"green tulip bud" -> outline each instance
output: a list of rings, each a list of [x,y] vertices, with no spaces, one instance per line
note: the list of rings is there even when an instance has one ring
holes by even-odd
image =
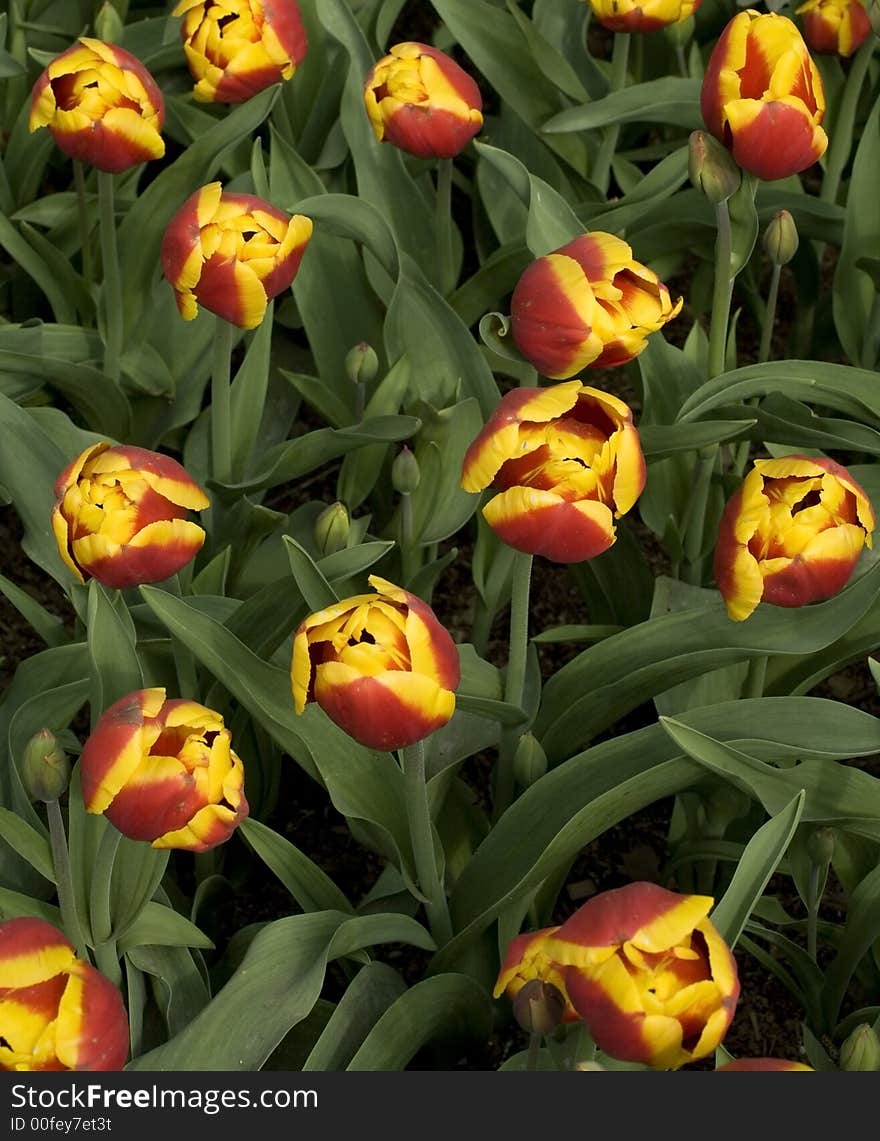
[[[841,1070],[849,1071],[870,1072],[880,1071],[880,1039],[870,1024],[862,1023],[854,1029],[846,1039],[840,1049],[839,1064]]]
[[[347,508],[338,501],[323,510],[316,519],[314,526],[314,539],[317,548],[322,557],[344,549],[347,545],[350,529],[350,518]]]
[[[824,867],[831,863],[835,845],[835,832],[833,828],[826,826],[822,826],[814,829],[809,836],[807,842],[807,851],[811,861],[815,864]]]
[[[345,360],[345,371],[348,378],[353,384],[362,384],[371,382],[376,376],[378,369],[378,357],[373,348],[366,342],[359,342],[348,353]]]
[[[31,738],[25,748],[21,775],[24,786],[31,799],[46,802],[58,800],[68,787],[70,776],[70,762],[64,751],[59,748],[54,734],[48,729],[42,729]]]
[[[788,210],[782,209],[775,214],[766,227],[763,237],[763,249],[774,265],[782,266],[791,261],[798,249],[799,239],[796,225],[792,216]]]
[[[540,979],[531,979],[522,987],[513,1000],[512,1005],[514,1015],[519,1025],[526,1031],[532,1034],[548,1035],[562,1022],[566,1004],[564,997],[557,987]]]
[[[740,169],[729,152],[711,135],[706,131],[694,130],[689,137],[689,174],[692,184],[704,193],[710,202],[717,205],[729,199],[739,188],[742,176]]]
[[[392,465],[391,474],[392,484],[396,492],[402,495],[412,494],[417,490],[420,480],[420,471],[418,462],[414,454],[408,447],[404,446],[398,454]]]
[[[516,783],[522,788],[528,788],[546,773],[548,765],[546,754],[541,745],[534,735],[528,731],[520,737],[514,756],[513,764]]]

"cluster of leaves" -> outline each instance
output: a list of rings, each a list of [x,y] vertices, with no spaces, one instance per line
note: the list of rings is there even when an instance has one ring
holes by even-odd
[[[704,0],[682,61],[662,32],[638,38],[631,85],[609,95],[608,36],[596,35],[581,0],[431,0],[435,41],[479,77],[486,99],[485,129],[455,164],[453,223],[438,205],[432,164],[377,143],[363,108],[362,81],[390,38],[404,0],[300,0],[310,47],[294,78],[233,108],[194,105],[176,22],[160,5],[118,3],[120,43],[148,66],[167,98],[167,158],[117,180],[120,295],[87,285],[71,168],[44,131],[28,134],[29,93],[37,72],[95,19],[92,0],[14,0],[2,29],[0,265],[0,490],[22,519],[26,556],[68,594],[76,619],[64,624],[20,585],[0,575],[0,589],[47,645],[19,665],[0,702],[0,917],[34,915],[59,923],[47,824],[24,791],[19,768],[28,739],[46,726],[75,754],[85,706],[94,721],[117,697],[150,684],[197,698],[222,711],[246,766],[251,815],[234,839],[236,859],[265,864],[290,893],[290,915],[224,932],[211,920],[215,902],[242,880],[223,847],[191,866],[136,841],[122,840],[108,884],[94,874],[106,820],[84,814],[76,769],[66,807],[77,910],[90,947],[112,935],[122,963],[135,1069],[404,1069],[423,1046],[485,1041],[509,1016],[490,997],[501,953],[522,925],[549,925],[571,865],[589,842],[657,801],[672,805],[664,883],[717,896],[713,920],[731,944],[781,981],[801,1009],[810,1064],[829,1069],[851,1027],[876,1020],[880,1006],[880,782],[867,761],[880,752],[880,720],[865,710],[810,694],[820,682],[871,653],[880,637],[879,568],[869,553],[836,598],[794,611],[763,606],[744,624],[729,621],[708,566],[722,507],[735,482],[720,466],[697,472],[702,448],[835,456],[880,505],[876,268],[880,245],[878,65],[867,55],[867,83],[848,100],[848,68],[825,58],[829,137],[848,115],[853,147],[840,194],[821,195],[821,170],[740,191],[731,202],[741,319],[730,335],[727,372],[705,381],[715,228],[711,205],[688,181],[687,134],[700,126],[700,78],[710,47],[735,8],[724,0]],[[523,709],[504,702],[503,664],[488,661],[489,630],[510,601],[512,556],[479,518],[480,498],[460,490],[462,455],[510,384],[537,384],[536,373],[510,348],[502,315],[523,267],[589,228],[616,233],[686,298],[678,347],[657,333],[637,361],[597,382],[633,394],[649,478],[638,508],[606,555],[555,573],[582,596],[583,624],[532,631]],[[437,948],[418,916],[402,772],[392,756],[358,746],[313,706],[295,717],[288,678],[291,632],[309,612],[359,591],[370,569],[443,606],[444,574],[471,549],[473,627],[456,631],[463,673],[454,719],[427,742],[428,786],[455,934]],[[315,232],[292,290],[238,346],[232,389],[232,479],[210,479],[208,381],[215,320],[209,312],[184,325],[158,267],[163,230],[186,196],[214,178],[314,220]],[[212,497],[207,541],[197,561],[169,582],[113,595],[95,582],[73,585],[49,529],[53,481],[74,455],[101,439],[174,452]],[[269,828],[282,766],[296,765],[320,786],[357,841],[379,856],[384,868],[367,896],[357,900],[293,843]],[[781,208],[791,212],[802,239],[790,279],[795,309],[782,359],[757,365],[736,336],[761,321],[767,267],[755,238]],[[515,802],[494,820],[461,773],[468,758],[495,750],[506,727],[534,734],[547,761],[519,771]],[[389,468],[406,440],[421,469],[412,499],[412,551],[402,560],[400,505]],[[315,545],[314,520],[334,498],[352,514],[345,548],[326,555]],[[108,307],[121,309],[125,332],[119,385],[100,371]],[[361,410],[345,357],[364,341],[380,360]],[[610,200],[589,178],[607,128],[619,128]],[[381,958],[383,943],[408,944],[426,970],[412,985]],[[537,646],[585,644],[564,667],[542,679]],[[833,921],[818,912],[830,868],[842,903]],[[694,510],[705,511],[702,547],[688,550],[682,539]],[[347,984],[338,1002],[325,997],[327,965],[337,960]],[[816,862],[814,831],[833,827],[831,860]],[[592,1056],[584,1036],[568,1035],[565,1064]],[[650,534],[671,573],[657,574],[642,540]],[[86,181],[87,230],[97,232],[93,174]],[[627,715],[653,706],[652,723],[626,732]],[[98,930],[100,898],[109,904],[110,932]],[[820,954],[804,949],[812,923]]]

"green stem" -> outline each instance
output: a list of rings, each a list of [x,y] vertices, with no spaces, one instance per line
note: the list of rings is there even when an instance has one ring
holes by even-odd
[[[105,336],[104,372],[112,381],[119,383],[121,369],[120,362],[123,346],[123,310],[121,304],[121,278],[118,253],[114,203],[114,175],[103,171],[97,171],[103,282],[102,288]]]
[[[689,71],[687,59],[684,47],[681,43],[675,43],[675,52],[680,74],[684,78],[689,78]]]
[[[401,763],[404,773],[407,814],[419,888],[426,899],[425,906],[431,933],[440,948],[452,939],[452,928],[447,901],[437,864],[433,827],[431,819],[426,778],[424,742],[420,741],[401,750]]]
[[[74,181],[77,199],[79,227],[80,231],[82,275],[86,286],[87,292],[91,295],[93,284],[93,266],[91,246],[91,234],[84,169],[81,161],[73,160]]]
[[[618,122],[605,127],[591,178],[593,183],[603,195],[607,195],[610,178],[611,165],[618,142],[620,127]],[[624,88],[626,82],[631,34],[617,32],[614,36],[611,65],[609,96]]]
[[[114,863],[122,834],[107,821],[93,866],[89,898],[89,911],[97,967],[119,987],[122,979],[116,945],[113,935],[111,908],[111,886]]]
[[[822,867],[812,861],[810,867],[808,887],[807,926],[807,951],[811,959],[815,962],[817,961],[818,942],[818,925],[819,905],[821,898],[821,885]]]
[[[774,327],[781,273],[781,265],[773,264],[772,274],[767,297],[758,357],[758,363],[765,363],[769,358],[773,331]]]
[[[438,159],[434,227],[435,233],[437,278],[440,294],[446,296],[451,292],[455,284],[453,241],[453,226],[451,212],[451,193],[453,170],[453,159]]]
[[[413,538],[414,529],[412,499],[411,495],[407,493],[402,493],[400,506],[401,534],[400,541],[403,584],[405,588],[411,581],[418,568],[418,550]]]
[[[214,344],[211,391],[211,456],[213,478],[219,482],[229,482],[232,475],[232,434],[230,389],[231,355],[235,332],[234,325],[218,316]]]
[[[55,872],[57,893],[63,928],[74,945],[78,957],[89,963],[86,944],[76,907],[69,853],[64,823],[58,799],[47,802],[47,809],[53,865]]]
[[[541,1033],[531,1033],[529,1037],[529,1042],[526,1069],[527,1072],[536,1072],[538,1069],[538,1065],[542,1039]]]
[[[728,328],[733,279],[731,272],[732,232],[728,202],[716,203],[716,231],[714,283],[708,353],[708,379],[712,379],[725,371]]]
[[[490,610],[479,595],[475,607],[471,641],[477,654],[485,656],[495,614],[494,610]]]
[[[685,580],[693,585],[702,585],[702,554],[705,522],[712,477],[718,452],[718,445],[708,445],[699,449],[697,465],[691,480],[690,492],[680,526],[683,552],[685,560],[684,573]]]
[[[527,662],[530,586],[533,556],[517,551],[513,564],[509,632],[509,647],[504,696],[505,702],[517,706],[522,706]],[[514,760],[516,749],[521,733],[517,726],[502,729],[494,792],[493,817],[496,821],[513,801],[515,785],[514,772]]]
[[[762,654],[754,656],[749,659],[747,673],[741,691],[741,698],[758,698],[763,696],[765,683],[768,657]]]
[[[861,89],[872,59],[875,47],[875,37],[870,34],[856,53],[844,87],[837,115],[830,136],[827,161],[820,194],[820,201],[832,203],[836,201],[844,168],[851,152],[854,126]]]
[[[873,370],[877,364],[878,352],[880,345],[880,293],[875,293],[865,332],[861,353],[860,363],[862,368],[869,370]]]

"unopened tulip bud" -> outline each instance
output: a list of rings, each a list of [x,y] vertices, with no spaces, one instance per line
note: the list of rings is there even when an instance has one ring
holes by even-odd
[[[741,171],[728,151],[706,131],[694,130],[689,137],[689,176],[694,187],[702,191],[711,202],[716,205],[726,201],[736,192],[741,182]]]
[[[110,0],[105,0],[95,20],[95,29],[98,39],[106,43],[111,44],[119,42],[122,36],[124,25],[119,13]]]
[[[565,998],[558,988],[547,982],[536,978],[527,982],[520,990],[513,1000],[512,1007],[514,1015],[519,1025],[526,1031],[532,1034],[548,1035],[562,1022],[566,1006]]]
[[[348,511],[344,504],[338,501],[323,510],[317,518],[314,527],[314,539],[319,552],[323,556],[329,555],[344,549],[347,543],[350,530],[350,519]]]
[[[833,828],[826,826],[822,826],[813,830],[807,841],[807,851],[812,863],[822,866],[826,866],[830,863],[833,856],[835,844],[835,832]]]
[[[42,729],[31,738],[25,749],[22,767],[22,780],[31,799],[47,802],[59,799],[68,786],[70,777],[70,762],[64,751],[59,748],[54,734],[48,729]]]
[[[514,756],[514,773],[517,784],[523,788],[528,788],[547,772],[547,757],[540,743],[532,733],[525,733],[519,740]]]
[[[841,1046],[839,1060],[840,1069],[846,1071],[873,1072],[880,1071],[880,1039],[870,1024],[862,1023],[853,1030]]]
[[[367,342],[359,342],[348,353],[345,360],[345,369],[348,379],[354,384],[370,383],[376,376],[378,369],[378,358],[376,352]]]
[[[783,266],[790,262],[797,252],[799,239],[795,220],[788,210],[782,209],[775,214],[766,227],[763,238],[763,249],[774,265]]]
[[[420,481],[420,471],[418,462],[414,454],[408,447],[404,446],[398,454],[393,463],[391,472],[392,484],[396,492],[402,495],[415,493]]]

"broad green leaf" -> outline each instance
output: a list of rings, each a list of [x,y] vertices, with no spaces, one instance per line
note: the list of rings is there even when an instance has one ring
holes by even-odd
[[[50,923],[55,926],[63,929],[60,912],[58,908],[42,900],[37,899],[25,894],[0,887],[0,920],[24,917],[38,918]]]
[[[205,948],[209,949],[213,947],[212,941],[192,923],[188,919],[169,907],[151,901],[146,903],[140,913],[119,937],[118,945],[120,954],[144,945],[183,946]]]
[[[286,1033],[309,1013],[319,996],[328,962],[381,942],[403,942],[430,950],[433,944],[423,928],[407,916],[383,915],[353,918],[345,913],[327,911],[284,918],[268,924],[257,933],[238,969],[204,1009],[171,1040],[129,1063],[129,1070],[218,1071],[257,1071]]]
[[[4,576],[0,574],[0,592],[16,609],[48,646],[59,646],[68,641],[68,636],[61,619],[51,613],[35,598]]]
[[[420,1048],[437,1041],[441,1044],[448,1041],[457,1047],[463,1040],[485,1041],[492,1025],[492,1003],[487,992],[466,975],[445,973],[421,981],[401,995],[378,1021],[347,1067],[347,1071],[402,1071]]]
[[[46,879],[55,883],[55,871],[50,846],[48,839],[26,823],[15,812],[0,806],[0,837]]]
[[[283,541],[290,562],[291,570],[300,592],[311,610],[319,611],[339,601],[338,597],[321,571],[306,549],[291,536],[283,535]]]
[[[119,591],[111,593],[93,578],[88,585],[88,609],[87,634],[92,673],[92,721],[93,725],[101,713],[120,698],[144,687],[143,672],[137,655],[134,626]]]
[[[292,843],[260,822],[249,817],[239,827],[240,833],[258,856],[284,885],[303,910],[307,912],[330,910],[353,913],[353,908],[345,895],[321,869]]]
[[[303,1072],[344,1071],[378,1020],[407,989],[406,984],[397,972],[385,963],[373,962],[363,967],[349,985],[336,1007],[320,1037],[302,1066]]]
[[[699,102],[701,84],[698,80],[669,76],[634,85],[587,104],[562,111],[543,123],[541,130],[547,134],[588,131],[614,123],[641,122],[658,122],[693,129],[703,125]]]
[[[823,1005],[829,1025],[833,1026],[836,1022],[851,979],[860,961],[880,936],[880,866],[869,873],[853,892],[848,905],[846,922],[836,957],[826,970]]]

